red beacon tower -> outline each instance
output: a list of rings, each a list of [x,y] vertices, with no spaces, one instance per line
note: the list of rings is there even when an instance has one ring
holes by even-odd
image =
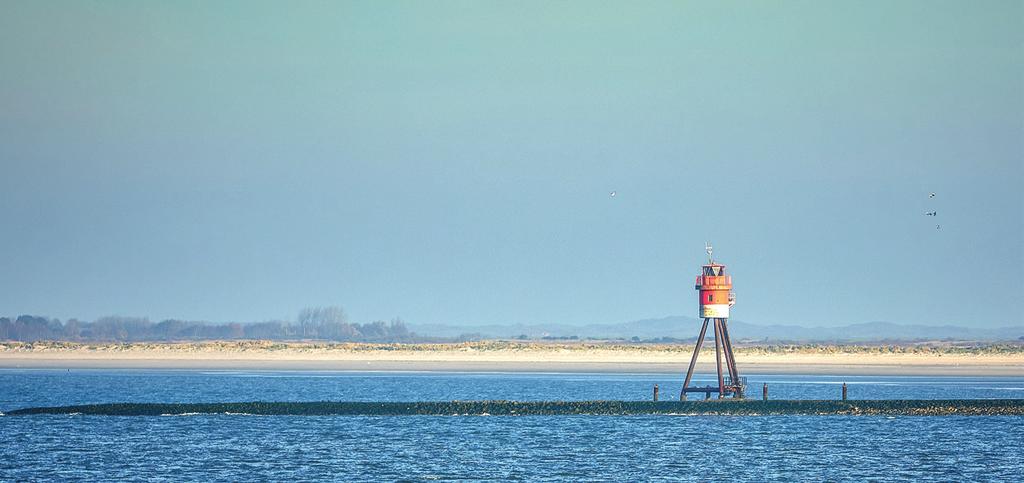
[[[745,379],[740,377],[737,370],[727,326],[731,306],[735,304],[735,296],[732,292],[732,283],[731,276],[726,274],[725,265],[714,262],[711,245],[705,244],[709,262],[702,267],[702,274],[696,277],[695,289],[699,291],[699,316],[704,319],[689,366],[680,396],[680,400],[685,400],[688,392],[706,393],[710,398],[710,393],[717,392],[720,399],[731,393],[735,398],[742,398],[746,386]],[[716,355],[717,386],[691,387],[690,385],[697,359],[705,337],[709,323],[713,324]],[[723,376],[722,358],[724,353],[728,376]]]

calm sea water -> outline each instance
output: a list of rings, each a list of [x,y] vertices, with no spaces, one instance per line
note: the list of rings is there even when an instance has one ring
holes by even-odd
[[[1024,481],[1024,417],[905,417],[833,416],[733,417],[714,416],[402,417],[197,415],[158,417],[45,416],[0,417],[0,481],[61,480],[347,480],[677,480],[855,480]],[[660,384],[663,397],[678,396],[679,376],[635,374],[461,374],[409,373],[0,370],[0,412],[30,406],[129,401],[142,402],[505,399],[530,400],[571,399],[649,399],[653,384]],[[761,384],[768,381],[772,398],[838,399],[842,382],[848,382],[850,398],[1024,398],[1024,378],[868,377],[834,376],[750,376],[751,394],[759,398]]]

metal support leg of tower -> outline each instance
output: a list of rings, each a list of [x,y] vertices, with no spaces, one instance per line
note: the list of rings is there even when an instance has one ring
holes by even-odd
[[[715,340],[716,358],[716,364],[718,380],[718,385],[719,389],[718,394],[719,399],[724,398],[725,388],[722,370],[721,331],[720,329],[721,319],[714,319]]]
[[[697,339],[695,347],[680,395],[680,400],[686,400],[686,389],[688,388],[692,378],[695,365],[707,331],[709,319],[704,319],[704,320],[700,334]]]
[[[724,346],[730,371],[730,374],[735,391],[734,395],[741,398],[743,397],[743,389],[741,380],[739,375],[727,326],[727,320],[723,319],[721,323]]]
[[[723,373],[723,377],[725,377],[728,370],[728,362],[727,355],[725,352],[725,347],[723,342],[722,337],[721,319],[713,319],[714,325],[716,330],[715,335],[715,339],[718,344],[716,344],[716,352],[720,346],[722,352],[723,366],[726,372]]]

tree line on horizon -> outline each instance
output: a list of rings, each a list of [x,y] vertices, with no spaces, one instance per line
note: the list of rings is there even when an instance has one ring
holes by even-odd
[[[245,323],[214,323],[169,319],[154,323],[147,318],[118,316],[103,317],[90,322],[72,318],[62,322],[58,319],[23,314],[15,318],[0,317],[0,340],[27,342],[45,341],[94,342],[135,342],[262,339],[271,340],[324,340],[342,342],[404,342],[417,340],[416,334],[412,333],[401,319],[363,323],[351,323],[340,307],[303,308],[295,322],[281,320]]]

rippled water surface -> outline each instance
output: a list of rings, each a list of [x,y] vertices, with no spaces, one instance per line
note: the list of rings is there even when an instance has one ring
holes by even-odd
[[[1024,417],[897,417],[847,416],[711,417],[682,416],[404,417],[195,415],[157,417],[42,416],[0,417],[0,481],[133,479],[226,481],[302,479],[364,480],[437,479],[620,480],[676,479],[719,480],[730,478],[750,480],[853,480],[1022,481],[1024,464]],[[0,370],[0,411],[31,406],[126,401],[148,402],[361,400],[544,399],[649,399],[653,384],[660,384],[663,396],[678,395],[679,378],[666,375],[496,374],[431,374],[295,372],[92,371]],[[1024,378],[922,378],[825,376],[751,376],[752,395],[760,397],[761,384],[768,381],[772,398],[837,399],[842,381],[849,383],[850,398],[1024,398]]]

